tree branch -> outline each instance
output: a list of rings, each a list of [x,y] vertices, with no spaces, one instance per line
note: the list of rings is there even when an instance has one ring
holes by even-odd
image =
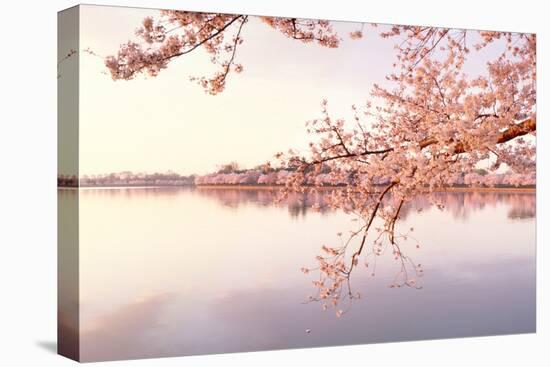
[[[517,137],[525,135],[536,130],[536,119],[527,119],[517,124],[513,125],[501,133],[501,134],[497,140],[497,144],[505,143]],[[319,164],[338,159],[360,157],[370,155],[386,154],[395,150],[392,146],[391,148],[376,150],[369,150],[367,149],[361,152],[356,153],[348,152],[344,154],[337,155],[323,158],[309,162],[302,162],[309,166]],[[451,140],[448,142],[455,145],[453,154],[457,154],[466,153],[469,149],[460,141],[455,142]],[[418,143],[420,150],[439,142],[435,137],[429,137],[422,140]],[[339,143],[335,145],[342,145]]]
[[[513,125],[501,133],[496,143],[499,144],[505,143],[516,138],[517,137],[525,135],[531,132],[536,131],[536,118],[525,120],[517,124]],[[438,143],[438,139],[431,137],[422,140],[419,144],[420,148],[423,149],[431,145]],[[468,147],[465,146],[463,142],[458,141],[455,144],[454,154],[459,154],[468,152]],[[454,143],[451,140],[450,143]]]

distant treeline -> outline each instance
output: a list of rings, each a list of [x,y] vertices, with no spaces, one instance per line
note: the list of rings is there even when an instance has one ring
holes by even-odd
[[[187,186],[194,185],[195,175],[185,176],[170,171],[166,173],[156,173],[150,174],[126,172],[116,173],[112,173],[104,175],[85,175],[80,178],[80,187],[105,187],[128,186]]]
[[[249,170],[239,169],[232,169],[225,166],[214,173],[203,175],[195,175],[185,176],[173,172],[148,174],[127,172],[113,173],[102,175],[84,175],[78,180],[76,176],[59,175],[57,183],[59,187],[116,187],[179,186],[212,186],[216,185],[225,186],[273,186],[284,185],[292,171],[281,169],[270,169],[257,168]],[[491,187],[534,187],[536,183],[536,176],[534,172],[525,174],[509,173],[491,173],[481,169],[474,172],[458,175],[446,183],[449,187],[468,187],[472,186]],[[358,179],[357,175],[334,172],[323,170],[319,174],[309,177],[305,185],[312,185],[334,187],[347,185]],[[378,184],[385,184],[385,179],[378,179]]]

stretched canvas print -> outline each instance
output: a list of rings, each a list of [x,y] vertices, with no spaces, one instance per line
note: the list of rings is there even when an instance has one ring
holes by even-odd
[[[58,353],[78,361],[96,361],[524,333],[535,333],[535,225],[536,41],[535,34],[245,15],[82,5],[59,12],[58,82],[59,104],[58,192],[59,208],[59,268]]]

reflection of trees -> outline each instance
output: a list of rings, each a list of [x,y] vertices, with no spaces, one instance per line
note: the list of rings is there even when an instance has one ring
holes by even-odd
[[[174,197],[183,192],[193,190],[192,188],[186,187],[149,187],[147,188],[88,188],[80,190],[80,193],[88,197],[118,197],[123,196],[128,198],[135,197],[145,197],[149,196],[153,197],[166,196],[172,196]]]
[[[351,268],[345,266],[346,261],[358,266],[357,252],[349,253],[348,247],[358,245],[360,250],[365,246],[364,266],[374,275],[376,271],[376,264],[380,256],[391,256],[398,265],[395,277],[389,286],[393,288],[409,287],[414,288],[421,288],[416,280],[423,275],[423,267],[412,260],[398,245],[397,240],[408,240],[418,248],[420,245],[413,235],[413,229],[408,229],[404,232],[398,232],[396,224],[409,216],[429,209],[434,206],[451,213],[454,218],[465,219],[474,212],[499,205],[503,205],[509,208],[508,218],[517,219],[535,217],[535,194],[522,192],[505,192],[469,191],[467,192],[436,192],[416,197],[408,203],[398,204],[398,215],[393,215],[390,219],[391,227],[382,226],[375,221],[373,225],[377,232],[372,239],[373,247],[366,248],[366,239],[362,234],[366,225],[372,224],[360,216],[356,220],[357,227],[346,238],[339,234],[339,243],[322,247],[323,253],[315,258],[318,263],[315,267],[301,269],[306,274],[314,271],[320,275],[313,283],[317,289],[316,294],[310,297],[309,301],[322,302],[324,310],[330,307],[339,307],[336,313],[338,317],[349,310],[354,299],[360,298],[360,294],[351,290]],[[251,203],[262,206],[278,205],[287,207],[292,217],[305,216],[312,211],[324,213],[330,211],[332,197],[339,194],[339,189],[318,190],[312,193],[290,193],[284,200],[280,200],[280,192],[275,189],[201,188],[196,191],[201,195],[215,199],[224,205],[235,208]],[[386,206],[391,207],[397,199],[387,196],[380,203],[380,210],[383,214]],[[349,213],[356,213],[358,208],[348,208]]]
[[[429,195],[418,196],[411,201],[403,205],[399,218],[406,219],[409,215],[427,210],[434,204],[438,204],[457,219],[467,219],[471,213],[498,205],[503,205],[510,207],[508,219],[532,218],[535,214],[536,197],[530,192],[483,192],[469,191],[467,192],[436,192]],[[292,217],[305,216],[312,211],[324,213],[332,210],[329,204],[331,194],[339,189],[333,189],[319,190],[313,194],[309,193],[292,193],[287,198],[280,200],[280,191],[276,188],[213,188],[199,187],[195,191],[202,196],[214,199],[225,206],[235,208],[241,205],[248,205],[267,206],[276,205],[288,208],[289,213]],[[142,191],[151,193],[152,188]],[[155,191],[163,191],[166,189],[155,189]],[[136,190],[126,190],[130,192]],[[176,190],[171,190],[176,194]]]
[[[331,197],[340,189],[334,188],[319,190],[314,193],[292,193],[281,199],[280,188],[239,188],[217,187],[150,187],[148,188],[89,188],[80,191],[81,195],[100,197],[124,196],[129,198],[149,196],[153,197],[166,196],[176,196],[184,192],[191,192],[216,201],[225,207],[234,208],[244,205],[252,205],[264,207],[271,206],[286,207],[291,218],[304,217],[313,211],[324,214],[334,210],[330,205]],[[400,220],[407,219],[409,215],[427,210],[435,204],[450,213],[456,219],[465,220],[474,212],[499,205],[504,205],[509,208],[508,219],[519,219],[534,218],[536,210],[536,197],[530,192],[484,192],[468,191],[466,192],[436,192],[428,195],[418,196],[402,206],[399,216]],[[60,195],[67,195],[74,194],[71,190],[60,190]],[[386,202],[391,202],[393,198],[386,198]],[[354,212],[352,207],[349,212]]]
[[[419,196],[414,199],[402,208],[400,219],[404,219],[412,213],[419,212],[427,209],[434,203],[439,204],[449,212],[457,219],[467,219],[471,213],[490,207],[494,207],[498,205],[504,205],[511,208],[507,217],[511,219],[531,218],[535,217],[536,196],[531,193],[525,192],[475,192],[436,192],[429,195]]]
[[[508,218],[511,219],[524,219],[535,218],[536,214],[536,212],[535,205],[534,205],[530,207],[513,207],[509,210],[508,214]]]
[[[314,209],[319,212],[324,213],[329,212],[328,198],[333,190],[329,190],[319,191],[315,194],[297,193],[293,193],[284,198],[281,197],[279,188],[227,188],[197,187],[196,192],[202,196],[214,199],[226,207],[236,208],[242,205],[272,206],[287,207],[290,216],[294,218],[302,216],[306,216],[309,211]]]

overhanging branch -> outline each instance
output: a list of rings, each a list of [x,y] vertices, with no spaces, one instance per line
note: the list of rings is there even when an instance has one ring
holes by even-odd
[[[536,118],[531,119],[527,119],[510,127],[501,133],[496,143],[499,144],[503,144],[516,138],[527,134],[536,130]],[[356,158],[371,155],[375,155],[386,154],[395,150],[395,148],[392,147],[378,150],[365,150],[358,153],[354,153],[347,151],[346,153],[322,158],[309,162],[302,162],[309,166],[323,163],[334,160],[346,158]],[[454,145],[454,154],[466,153],[469,149],[463,142],[450,140],[448,143]],[[428,137],[418,143],[420,148],[420,150],[440,142],[434,137]]]

